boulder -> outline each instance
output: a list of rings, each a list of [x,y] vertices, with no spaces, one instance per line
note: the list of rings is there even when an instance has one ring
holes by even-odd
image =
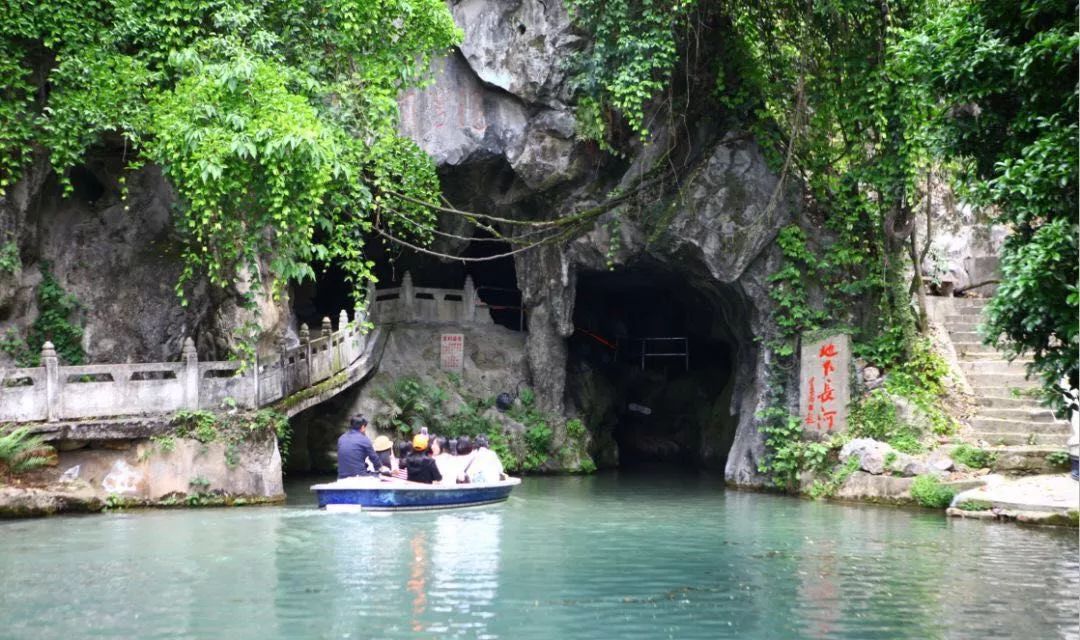
[[[840,454],[840,462],[845,462],[853,456],[860,460],[860,468],[870,474],[879,475],[885,471],[885,459],[889,453],[896,453],[890,445],[868,438],[859,438],[846,443],[842,448]]]

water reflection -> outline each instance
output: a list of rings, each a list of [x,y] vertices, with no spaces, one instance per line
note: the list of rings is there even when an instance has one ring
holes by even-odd
[[[817,503],[767,495],[724,491],[722,485],[684,476],[647,478],[530,478],[505,505],[464,512],[326,515],[307,503],[268,508],[158,512],[0,523],[0,638],[215,638],[272,640],[278,638],[612,638],[616,637],[785,638],[1078,638],[1080,575],[1075,532],[946,519],[929,512]]]

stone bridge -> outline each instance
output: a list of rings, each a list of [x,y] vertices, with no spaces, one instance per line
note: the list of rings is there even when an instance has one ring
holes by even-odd
[[[60,366],[53,344],[46,342],[41,351],[42,367],[0,369],[0,423],[27,423],[48,440],[102,440],[147,437],[169,430],[169,418],[180,410],[252,410],[268,407],[291,416],[328,399],[368,376],[379,364],[388,330],[396,323],[431,322],[454,324],[489,323],[488,313],[477,318],[476,307],[482,307],[470,277],[462,289],[414,288],[410,274],[406,272],[398,288],[367,291],[371,323],[364,309],[355,308],[351,322],[346,311],[340,312],[336,331],[327,317],[314,338],[307,325],[300,325],[298,344],[287,348],[284,337],[277,353],[258,357],[256,366],[240,361],[199,361],[192,338],[186,338],[179,362]]]

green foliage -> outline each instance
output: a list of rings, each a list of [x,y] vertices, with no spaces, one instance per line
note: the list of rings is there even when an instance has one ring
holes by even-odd
[[[781,409],[767,408],[758,416],[761,421],[759,428],[764,435],[767,455],[759,464],[758,471],[770,475],[776,487],[788,491],[795,491],[798,487],[798,476],[801,471],[824,471],[836,458],[835,453],[842,445],[844,436],[837,436],[826,442],[805,441],[802,420],[797,416],[789,415]]]
[[[186,266],[176,287],[181,296],[192,279],[206,274],[214,285],[230,285],[246,272],[256,289],[268,282],[275,293],[288,281],[313,276],[312,264],[335,260],[352,280],[370,277],[371,262],[363,258],[363,234],[377,215],[394,230],[422,241],[429,239],[433,215],[391,192],[436,201],[439,183],[430,159],[397,132],[397,94],[422,82],[433,57],[458,41],[461,35],[442,0],[270,0],[254,3],[238,0],[104,0],[80,4],[62,0],[16,3],[0,20],[0,196],[16,180],[37,149],[46,155],[68,191],[67,170],[81,163],[90,147],[104,143],[122,149],[132,169],[149,162],[159,164],[179,196],[175,216]],[[269,257],[269,272],[259,267],[258,258]]]
[[[575,418],[567,421],[565,427],[567,436],[572,439],[578,440],[584,437],[586,433],[586,428],[580,419]]]
[[[151,437],[150,439],[154,446],[164,453],[169,454],[175,449],[176,443],[176,437],[170,434],[165,434],[163,435],[156,435]]]
[[[973,469],[988,468],[992,466],[997,458],[997,454],[992,452],[965,444],[962,444],[952,450],[951,455],[954,461]]]
[[[860,461],[857,457],[852,456],[844,463],[835,467],[825,480],[816,480],[811,486],[809,490],[809,494],[812,498],[817,499],[833,496],[851,476],[856,471],[860,468]]]
[[[433,431],[440,430],[447,422],[443,404],[447,398],[446,390],[437,385],[428,385],[415,376],[401,376],[388,385],[376,390],[375,395],[388,407],[388,411],[376,417],[379,424],[390,427],[396,432],[404,436],[414,433],[419,433],[422,427],[427,427]],[[458,431],[457,435],[467,432],[468,425],[460,421],[454,425]],[[471,414],[465,419],[472,420]]]
[[[926,95],[926,105],[933,105],[933,135],[940,141],[936,149],[943,160],[958,165],[963,197],[976,205],[991,205],[1012,231],[1002,251],[1001,283],[987,310],[986,334],[990,341],[1014,354],[1028,352],[1034,356],[1031,372],[1042,375],[1048,388],[1078,367],[1078,316],[1080,312],[1078,231],[1076,214],[1080,201],[1076,75],[1080,43],[1075,3],[991,0],[986,2],[934,2],[903,35],[897,57]]]
[[[952,501],[956,493],[953,488],[944,485],[933,475],[919,475],[913,482],[910,489],[911,494],[918,504],[925,507],[939,509],[948,507]]]
[[[590,33],[592,45],[569,61],[574,73],[571,83],[580,93],[576,115],[579,123],[578,136],[596,141],[605,149],[612,150],[607,139],[617,113],[634,133],[643,138],[648,136],[645,108],[648,102],[666,88],[678,57],[676,30],[679,24],[687,21],[689,13],[695,4],[695,0],[670,0],[664,3],[648,0],[565,0],[573,22]]]
[[[30,327],[25,341],[10,329],[0,341],[0,348],[14,359],[17,366],[26,367],[41,366],[41,349],[46,341],[52,341],[61,364],[78,365],[86,361],[82,346],[83,329],[77,317],[82,305],[62,288],[46,263],[41,263],[42,280],[37,289],[38,316]]]
[[[1046,460],[1050,465],[1057,466],[1068,466],[1070,462],[1069,454],[1065,451],[1054,451],[1046,455]]]
[[[18,246],[16,242],[11,241],[0,244],[0,273],[15,274],[21,269],[21,260]]]
[[[528,409],[533,407],[535,404],[535,392],[530,388],[526,387],[521,390],[519,396],[520,401],[523,406]]]
[[[172,422],[177,427],[174,433],[178,437],[191,438],[205,444],[215,441],[219,436],[217,416],[213,412],[202,410],[181,410],[176,412]]]
[[[990,511],[993,507],[992,503],[979,500],[965,500],[958,503],[956,508],[966,511]]]
[[[43,466],[49,462],[47,458],[37,454],[44,444],[43,437],[31,433],[30,427],[19,427],[11,428],[4,426],[0,431],[0,471],[12,474],[20,474]]]

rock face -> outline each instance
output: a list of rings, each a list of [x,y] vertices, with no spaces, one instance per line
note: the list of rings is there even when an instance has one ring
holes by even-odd
[[[120,199],[121,157],[104,156],[70,172],[75,192],[65,197],[55,174],[42,162],[28,168],[23,178],[0,203],[0,245],[13,241],[19,248],[21,266],[16,273],[0,273],[0,330],[23,335],[39,314],[36,298],[43,270],[48,269],[66,292],[79,301],[78,321],[84,326],[83,349],[90,362],[166,361],[178,357],[185,336],[196,336],[200,352],[207,358],[224,356],[234,344],[233,330],[254,317],[237,304],[243,283],[234,291],[212,291],[196,282],[188,295],[190,305],[185,309],[173,290],[183,268],[170,212],[176,201],[171,188],[157,167],[147,166],[127,177],[128,199]],[[288,302],[264,299],[257,300],[264,336],[279,334],[289,318]],[[9,359],[0,351],[0,366]]]
[[[343,432],[350,416],[361,413],[372,421],[367,434],[374,439],[379,433],[389,433],[385,419],[394,413],[387,391],[397,378],[413,376],[423,384],[443,387],[445,410],[455,413],[465,398],[488,400],[503,392],[514,394],[526,381],[526,371],[524,335],[497,325],[465,325],[416,324],[385,328],[389,333],[378,371],[364,383],[311,410],[299,414],[292,420],[293,436],[287,467],[289,471],[336,472],[336,440]],[[452,378],[440,369],[440,335],[443,331],[464,334],[463,370]],[[501,414],[492,414],[507,428],[521,428]],[[440,424],[427,424],[432,433],[439,433]]]
[[[839,455],[841,462],[845,462],[853,456],[858,459],[862,470],[873,475],[881,475],[885,470],[885,460],[889,453],[896,455],[892,447],[887,444],[868,438],[859,438],[846,443],[842,448]]]
[[[765,450],[753,416],[766,406],[765,383],[771,378],[788,381],[791,372],[777,369],[775,357],[759,342],[772,336],[768,277],[781,259],[774,241],[779,230],[799,216],[797,189],[780,181],[751,137],[721,128],[706,118],[683,127],[654,126],[650,144],[635,146],[626,161],[617,161],[575,138],[572,92],[565,62],[584,45],[571,27],[562,2],[465,0],[451,4],[453,16],[466,35],[460,49],[438,65],[433,85],[402,97],[402,129],[438,161],[448,196],[457,204],[517,218],[550,217],[574,212],[603,201],[611,188],[635,189],[644,175],[676,164],[676,184],[648,191],[648,206],[630,205],[601,217],[593,231],[565,245],[546,246],[514,256],[517,279],[528,314],[528,368],[541,407],[556,413],[590,412],[567,396],[567,339],[575,330],[573,321],[579,275],[606,270],[614,215],[619,217],[617,249],[612,256],[616,270],[641,267],[673,273],[706,300],[709,330],[737,348],[729,411],[736,434],[709,433],[698,446],[706,459],[725,461],[727,479],[740,484],[761,484],[757,466]],[[610,450],[593,452],[599,460],[611,459]],[[657,111],[655,122],[667,122],[667,113]],[[574,380],[575,387],[595,387],[585,380]]]

